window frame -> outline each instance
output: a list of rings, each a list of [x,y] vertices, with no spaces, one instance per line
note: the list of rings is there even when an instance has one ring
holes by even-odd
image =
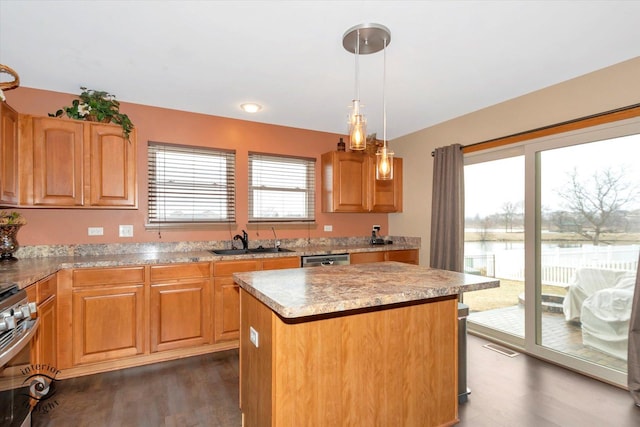
[[[296,156],[250,151],[248,154],[248,179],[247,183],[248,191],[248,206],[247,211],[249,224],[263,224],[267,223],[276,224],[314,224],[316,220],[316,190],[315,180],[317,159],[309,157]],[[291,217],[266,216],[258,217],[254,216],[254,212],[256,205],[256,191],[260,189],[263,191],[304,193],[304,209],[307,215],[303,217]],[[275,162],[279,161],[289,164],[296,164],[305,168],[305,186],[294,189],[285,182],[282,186],[253,186],[254,169],[253,165],[255,160],[265,160]],[[276,169],[270,169],[272,172]]]
[[[190,145],[169,143],[154,141],[148,141],[147,146],[147,198],[146,229],[214,229],[218,228],[225,229],[236,222],[237,193],[236,176],[236,150]],[[160,214],[161,209],[157,206],[157,201],[163,198],[159,191],[166,191],[166,182],[160,183],[155,177],[159,163],[155,153],[162,151],[177,154],[192,154],[200,156],[209,156],[219,158],[223,160],[224,165],[207,176],[213,179],[223,177],[225,183],[219,186],[226,188],[222,196],[211,191],[206,191],[202,193],[193,192],[199,187],[195,182],[186,182],[176,187],[195,193],[191,199],[185,199],[186,204],[198,204],[198,197],[211,197],[212,201],[216,202],[221,206],[226,205],[226,217],[221,220],[194,216],[190,219],[181,220],[167,219],[166,212],[164,216]],[[189,170],[197,174],[203,171],[202,165],[206,160],[200,162],[199,167]],[[177,171],[182,166],[175,162],[169,165]]]

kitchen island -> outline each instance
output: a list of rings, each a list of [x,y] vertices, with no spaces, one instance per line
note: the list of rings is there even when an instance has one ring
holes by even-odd
[[[264,426],[322,426],[337,425],[428,426],[454,425],[457,421],[457,298],[460,293],[499,286],[498,280],[394,262],[245,273],[235,273],[234,278],[241,288],[240,375],[240,403],[245,427]]]

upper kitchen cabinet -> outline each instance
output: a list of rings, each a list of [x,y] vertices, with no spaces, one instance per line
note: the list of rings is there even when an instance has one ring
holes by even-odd
[[[339,152],[335,151],[322,154],[322,212],[383,212],[402,212],[402,159],[394,157],[394,179],[387,181],[375,180],[375,157],[366,153],[354,152]]]
[[[10,107],[5,102],[0,102],[0,199],[0,203],[11,205],[15,205],[19,203],[18,196],[19,175],[18,166],[18,113]]]
[[[37,206],[62,206],[67,207],[80,206],[84,205],[84,178],[83,174],[84,140],[84,127],[82,122],[43,118],[33,118],[33,135],[32,139],[33,159],[32,170],[33,188],[33,204]]]
[[[130,135],[130,141],[123,137],[122,128],[118,126],[102,124],[91,124],[90,147],[90,206],[110,207],[137,207],[136,188],[136,147],[135,140],[136,136],[135,129]]]
[[[19,168],[21,173],[19,205],[26,207],[110,208],[137,208],[136,144],[136,134],[134,129],[128,140],[123,136],[121,127],[117,125],[52,118],[20,115],[20,135]]]

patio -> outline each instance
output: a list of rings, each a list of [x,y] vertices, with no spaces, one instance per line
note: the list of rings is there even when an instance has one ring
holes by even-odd
[[[624,372],[627,372],[627,361],[610,356],[595,349],[587,347],[582,344],[582,334],[580,325],[565,321],[564,315],[560,313],[542,312],[542,344],[546,347],[586,360]],[[469,322],[500,330],[520,337],[524,337],[524,309],[520,304],[508,307],[476,312],[472,312],[469,316]]]

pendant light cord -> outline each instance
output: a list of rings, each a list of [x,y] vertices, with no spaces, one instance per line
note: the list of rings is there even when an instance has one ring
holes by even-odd
[[[388,39],[384,38],[383,53],[383,146],[386,150],[387,146],[387,141],[386,132],[387,126],[386,103],[386,50],[387,40]]]
[[[357,38],[356,42],[355,59],[355,93],[356,95],[355,100],[359,101],[360,96],[359,95],[359,60],[360,34],[360,30],[357,30],[356,34]]]

